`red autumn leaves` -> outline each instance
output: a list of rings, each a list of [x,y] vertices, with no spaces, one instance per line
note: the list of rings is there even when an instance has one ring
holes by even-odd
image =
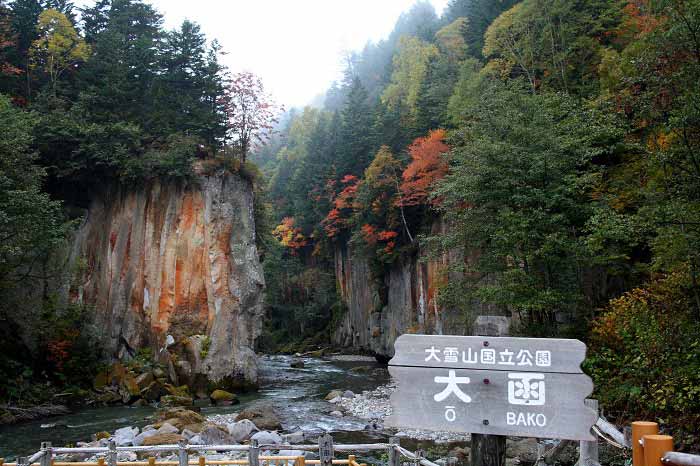
[[[354,213],[370,208],[375,214],[378,209],[374,206],[382,200],[388,200],[390,207],[395,210],[418,206],[435,206],[439,201],[430,197],[432,185],[445,176],[449,169],[443,155],[450,149],[445,142],[446,130],[439,129],[430,132],[427,136],[415,139],[407,150],[411,160],[407,167],[400,173],[400,166],[390,183],[385,177],[381,183],[383,191],[372,200],[363,202],[358,199],[358,191],[368,180],[359,178],[353,175],[346,175],[337,182],[331,179],[327,183],[327,190],[333,192],[340,189],[336,194],[331,194],[331,209],[321,223],[324,232],[327,238],[333,239],[352,227]],[[359,235],[368,246],[380,246],[384,253],[392,254],[399,236],[399,227],[386,226],[390,222],[384,222],[384,227],[363,223],[359,230]],[[275,229],[273,234],[283,246],[291,248],[294,253],[308,244],[308,239],[303,234],[300,228],[295,226],[293,218],[287,217]],[[386,153],[381,153],[389,148],[382,148],[378,154],[386,158]],[[383,170],[375,166],[375,170]]]

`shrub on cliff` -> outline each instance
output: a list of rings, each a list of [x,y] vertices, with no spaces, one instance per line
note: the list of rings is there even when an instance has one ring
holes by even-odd
[[[675,438],[685,444],[696,443],[700,437],[700,323],[697,317],[697,311],[691,299],[691,279],[685,269],[654,280],[644,287],[634,289],[611,301],[605,313],[593,323],[591,338],[591,351],[586,363],[587,372],[593,377],[598,398],[606,411],[620,420],[655,420],[673,430]]]

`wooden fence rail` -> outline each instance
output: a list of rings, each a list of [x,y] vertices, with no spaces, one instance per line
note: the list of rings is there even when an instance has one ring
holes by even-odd
[[[258,444],[254,441],[249,445],[190,445],[183,443],[166,445],[117,447],[113,441],[106,447],[97,447],[57,448],[46,442],[42,444],[41,450],[29,457],[20,457],[14,462],[6,462],[0,457],[0,466],[223,466],[227,465],[256,466],[329,466],[333,465],[368,466],[364,463],[358,463],[355,455],[350,454],[345,458],[333,458],[333,451],[353,452],[358,451],[378,451],[385,450],[391,460],[390,466],[400,466],[400,457],[404,456],[414,463],[424,466],[439,466],[434,463],[401,447],[397,438],[392,438],[390,443],[360,444],[343,444],[333,445],[331,436],[323,436],[316,445],[310,444],[301,445],[281,444]],[[151,453],[168,452],[177,453],[178,460],[158,460],[154,457],[139,461],[117,461],[118,452]],[[208,451],[225,452],[246,452],[249,457],[241,459],[208,459],[204,456],[199,456],[196,461],[190,460],[189,453],[196,452],[201,454]],[[267,455],[259,455],[260,450],[277,450],[318,451],[321,459],[307,459],[303,456]],[[54,456],[64,454],[104,454],[106,458],[100,458],[95,461],[83,461],[69,462],[56,460]]]

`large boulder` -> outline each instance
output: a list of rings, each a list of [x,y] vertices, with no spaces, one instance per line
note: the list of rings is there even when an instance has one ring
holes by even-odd
[[[255,407],[249,408],[239,413],[235,420],[238,421],[245,419],[251,420],[257,428],[265,430],[281,430],[282,428],[281,421],[271,406],[260,406]]]
[[[240,443],[250,438],[252,434],[258,430],[254,423],[248,419],[244,419],[227,425],[228,432],[236,443]]]
[[[158,429],[158,433],[161,434],[175,433],[179,433],[180,430],[175,426],[167,422],[164,422]]]
[[[204,427],[198,435],[200,437],[204,444],[211,445],[221,445],[237,443],[228,432],[226,428],[222,426],[212,424]]]
[[[159,434],[158,430],[154,429],[152,430],[145,430],[136,436],[133,442],[134,447],[135,446],[142,446],[147,438],[154,436]]]
[[[259,445],[279,445],[284,443],[283,439],[280,435],[275,432],[266,431],[258,432],[251,437],[251,440],[256,440]]]
[[[124,427],[116,430],[114,436],[114,440],[117,446],[129,446],[133,444],[135,438],[139,433],[139,427]]]
[[[221,389],[217,389],[212,392],[209,397],[212,404],[217,405],[226,405],[237,404],[240,402],[235,394]]]
[[[158,434],[145,438],[143,442],[143,446],[147,446],[169,444],[176,444],[182,440],[184,440],[184,437],[178,434],[174,433],[158,433]]]

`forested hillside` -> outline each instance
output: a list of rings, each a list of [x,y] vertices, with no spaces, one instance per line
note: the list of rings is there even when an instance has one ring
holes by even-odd
[[[207,367],[228,376],[239,358],[230,352],[247,351],[246,379],[256,378],[252,347],[259,328],[263,284],[255,247],[247,237],[255,238],[251,186],[258,186],[255,166],[246,163],[246,156],[275,121],[276,106],[269,100],[258,77],[246,72],[232,74],[220,63],[221,47],[190,20],[173,30],[163,28],[163,16],[148,3],[138,0],[99,0],[79,10],[70,1],[0,0],[0,324],[3,331],[0,364],[0,400],[11,407],[44,402],[84,402],[98,372],[117,360],[130,362],[129,381],[142,372],[171,367],[163,381],[178,385],[172,357],[162,350],[167,335],[170,349],[195,342],[205,349],[189,351],[199,360],[220,358]],[[246,268],[229,268],[230,248],[249,256]],[[226,306],[227,322],[220,325],[210,315],[213,300]],[[119,397],[129,403],[143,388],[132,385]],[[186,373],[196,372],[195,365],[180,361]],[[246,303],[231,302],[229,286],[236,286],[236,300]],[[224,284],[204,276],[212,269]],[[231,344],[230,339],[245,337],[251,342]],[[191,377],[178,377],[183,385]],[[63,399],[51,398],[59,390]],[[238,325],[235,333],[225,326]],[[204,261],[217,262],[205,268]]]
[[[344,79],[327,90],[323,108],[308,107],[288,113],[277,136],[255,159],[269,177],[269,196],[277,223],[265,260],[273,340],[286,343],[300,335],[309,344],[326,345],[345,309],[337,290],[333,267],[335,250],[349,245],[371,264],[367,281],[381,289],[392,266],[421,247],[435,256],[459,253],[464,258],[443,267],[441,283],[429,291],[437,307],[461,311],[466,322],[473,318],[475,301],[516,319],[520,335],[569,336],[587,340],[590,350],[587,369],[594,377],[601,406],[614,415],[660,417],[686,434],[689,442],[697,432],[700,405],[700,290],[697,283],[700,233],[700,3],[694,0],[522,0],[452,0],[439,18],[429,3],[419,2],[399,19],[389,37],[348,56]],[[441,219],[448,227],[436,235],[432,226]]]

